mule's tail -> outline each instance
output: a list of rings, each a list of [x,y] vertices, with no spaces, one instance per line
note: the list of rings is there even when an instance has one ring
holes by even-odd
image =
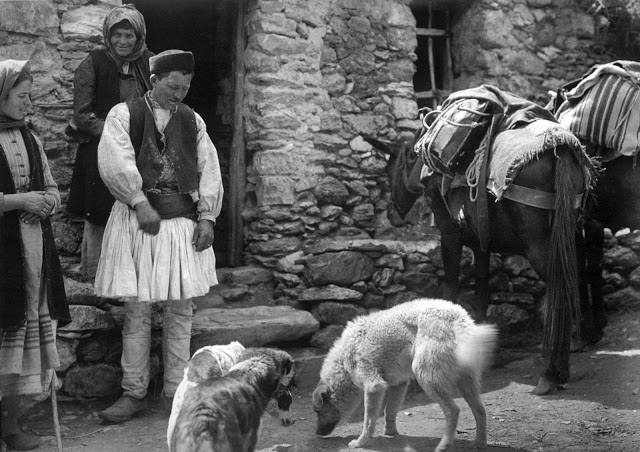
[[[564,146],[558,146],[557,151],[557,157],[555,161],[555,209],[553,217],[549,257],[549,264],[547,268],[547,302],[544,309],[545,321],[544,343],[547,351],[552,352],[563,343],[568,341],[572,324],[579,328],[580,310],[578,264],[576,245],[577,212],[575,204],[578,193],[574,187],[575,181],[571,179],[576,172],[576,162],[568,149]]]
[[[467,331],[466,334],[460,336],[456,348],[456,361],[462,367],[470,370],[475,374],[480,376],[483,370],[488,367],[492,359],[496,344],[498,335],[498,329],[493,325],[485,324],[474,325],[471,330]]]

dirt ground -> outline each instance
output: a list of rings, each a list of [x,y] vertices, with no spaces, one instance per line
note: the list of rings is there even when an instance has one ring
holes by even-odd
[[[630,311],[611,313],[605,337],[600,343],[588,350],[571,355],[572,379],[567,389],[548,396],[540,397],[530,394],[536,383],[540,362],[536,334],[501,340],[501,346],[494,366],[484,374],[483,397],[488,414],[489,451],[512,452],[556,451],[595,452],[639,452],[640,446],[640,306]],[[168,417],[159,400],[153,400],[150,408],[144,415],[121,425],[103,425],[95,413],[107,406],[112,400],[66,401],[59,401],[64,451],[117,452],[133,451],[141,452],[166,450],[166,428]],[[309,359],[294,391],[294,426],[282,428],[273,417],[265,416],[258,448],[263,451],[313,452],[318,451],[334,452],[347,450],[347,443],[360,433],[362,417],[340,425],[330,437],[319,438],[314,435],[315,417],[309,399],[317,380],[321,358]],[[377,435],[365,451],[406,452],[434,450],[444,427],[444,418],[438,406],[412,385],[404,407],[398,415],[399,437],[381,437],[382,419],[378,423]],[[42,451],[57,451],[50,401],[45,401],[30,410],[23,420],[25,427],[44,437]],[[469,407],[459,397],[456,401],[461,409],[457,440],[453,449],[459,451],[474,450],[475,425]],[[298,357],[305,353],[300,350],[291,350]]]

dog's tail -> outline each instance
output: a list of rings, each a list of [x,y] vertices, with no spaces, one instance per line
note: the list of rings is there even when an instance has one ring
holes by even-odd
[[[477,375],[481,375],[482,371],[490,365],[497,340],[498,333],[497,329],[494,325],[484,324],[476,325],[458,336],[456,351],[456,360],[461,367],[468,369]]]

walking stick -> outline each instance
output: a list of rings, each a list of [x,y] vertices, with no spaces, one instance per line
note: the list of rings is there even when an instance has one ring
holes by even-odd
[[[51,398],[52,404],[53,418],[56,440],[58,448],[58,452],[63,452],[63,449],[61,433],[61,429],[59,421],[56,388],[57,375],[54,369],[51,381]]]
[[[7,451],[7,447],[5,443],[2,438],[2,433],[1,420],[0,423],[0,452],[5,452]],[[2,397],[0,393],[0,418],[2,415]]]

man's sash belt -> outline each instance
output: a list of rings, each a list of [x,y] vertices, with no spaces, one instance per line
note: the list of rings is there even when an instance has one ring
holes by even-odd
[[[197,205],[189,194],[172,193],[168,194],[161,194],[150,191],[145,192],[145,194],[152,207],[157,211],[161,218],[165,220],[180,217],[184,217],[196,221],[197,219]]]

